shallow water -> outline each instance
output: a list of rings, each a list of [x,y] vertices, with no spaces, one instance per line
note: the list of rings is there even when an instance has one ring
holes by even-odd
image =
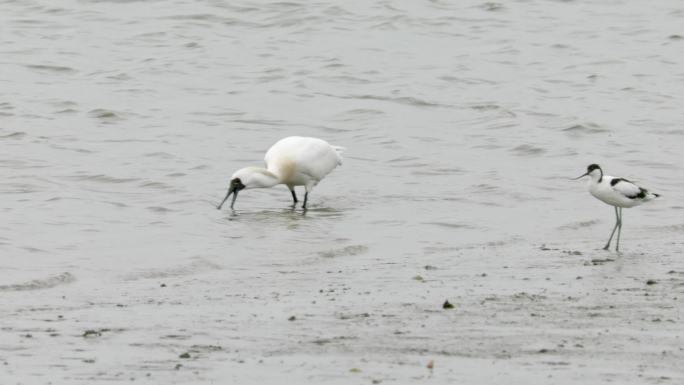
[[[538,1],[500,2],[277,2],[7,1],[0,3],[0,277],[0,375],[5,383],[90,383],[102,381],[281,383],[284,377],[292,381],[348,383],[404,383],[421,379],[491,383],[492,379],[565,383],[674,383],[684,380],[681,319],[684,179],[681,164],[684,147],[684,5],[677,1]],[[287,188],[242,192],[234,211],[216,209],[234,169],[260,164],[269,145],[285,135],[312,135],[347,148],[345,162],[314,190],[307,213],[291,208]],[[600,163],[608,174],[629,178],[663,195],[662,199],[625,212],[621,255],[600,250],[613,224],[612,209],[588,196],[584,182],[566,180],[583,173],[589,163]],[[440,308],[446,297],[457,306],[449,312]]]

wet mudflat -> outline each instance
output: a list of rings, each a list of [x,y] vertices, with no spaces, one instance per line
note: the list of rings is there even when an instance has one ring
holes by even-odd
[[[342,249],[302,258],[299,262],[275,265],[254,261],[237,266],[219,265],[200,259],[185,265],[114,276],[97,282],[84,279],[54,288],[34,291],[4,288],[3,371],[18,383],[118,381],[213,383],[223,381],[264,383],[297,382],[351,383],[403,383],[415,381],[486,383],[494,379],[523,383],[538,382],[567,383],[597,382],[640,383],[677,383],[684,376],[678,364],[682,357],[681,291],[684,286],[684,271],[669,270],[681,252],[681,245],[652,259],[641,253],[626,253],[618,257],[603,251],[582,252],[552,247],[530,249],[516,245],[467,248],[449,251],[449,259],[435,253],[419,261],[409,257],[389,261],[372,256],[371,250],[351,253]],[[454,306],[449,310],[441,306],[446,298]],[[502,262],[492,268],[490,257]]]

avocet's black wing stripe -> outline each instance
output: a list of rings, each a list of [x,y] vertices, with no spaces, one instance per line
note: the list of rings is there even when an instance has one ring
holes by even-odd
[[[641,199],[645,198],[648,193],[648,191],[623,178],[614,178],[609,182],[614,190],[624,196],[630,199]]]

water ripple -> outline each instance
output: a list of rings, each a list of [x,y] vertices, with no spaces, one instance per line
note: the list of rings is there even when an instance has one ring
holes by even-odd
[[[67,66],[50,65],[42,64],[27,64],[26,67],[34,70],[46,72],[69,73],[75,72],[75,69]]]
[[[71,176],[67,178],[77,180],[94,182],[103,183],[112,183],[117,184],[122,183],[126,183],[138,181],[140,179],[134,178],[119,178],[103,174],[97,174],[93,175],[83,175]]]
[[[70,273],[66,272],[56,276],[28,281],[23,283],[6,285],[0,285],[0,292],[17,291],[25,291],[47,289],[71,283],[75,281],[75,277]]]
[[[608,132],[609,130],[600,126],[600,125],[593,123],[587,123],[585,124],[576,124],[563,129],[563,131],[568,133],[577,135],[582,134],[598,134]]]
[[[539,156],[545,153],[546,149],[542,148],[529,144],[524,144],[517,146],[511,150],[515,154],[521,156]]]

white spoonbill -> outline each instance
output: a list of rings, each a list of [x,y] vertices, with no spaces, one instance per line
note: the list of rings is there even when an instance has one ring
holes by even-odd
[[[638,186],[626,179],[604,175],[602,170],[598,164],[592,164],[587,167],[587,172],[579,177],[574,179],[579,179],[587,175],[591,178],[588,183],[588,189],[591,195],[609,205],[614,206],[616,217],[616,223],[606,244],[603,249],[608,250],[612,239],[616,229],[618,230],[616,251],[619,251],[619,245],[622,222],[622,208],[631,208],[659,197],[659,194],[652,193],[645,189]]]
[[[325,176],[342,163],[341,153],[345,151],[343,147],[333,146],[323,140],[317,138],[292,136],[284,138],[275,143],[267,152],[264,159],[266,164],[266,168],[256,167],[246,167],[235,172],[231,178],[227,194],[217,209],[221,209],[221,207],[232,193],[233,197],[230,208],[233,208],[239,191],[244,189],[261,188],[269,188],[279,184],[285,184],[291,192],[295,205],[298,201],[295,191],[295,186],[305,186],[305,195],[302,208],[306,209],[307,202],[309,193]]]

